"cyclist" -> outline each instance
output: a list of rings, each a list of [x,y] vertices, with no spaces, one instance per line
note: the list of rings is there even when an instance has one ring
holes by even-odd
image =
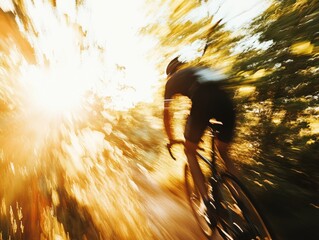
[[[164,123],[165,129],[171,145],[175,142],[172,126],[170,107],[171,100],[176,94],[187,96],[192,102],[190,113],[187,120],[184,133],[185,141],[185,147],[184,149],[193,178],[198,187],[205,204],[207,208],[210,208],[210,203],[203,173],[201,171],[196,158],[196,151],[199,142],[210,119],[213,118],[223,123],[220,127],[216,143],[220,153],[225,162],[227,168],[230,172],[235,173],[236,169],[228,157],[229,144],[232,139],[235,125],[235,112],[233,104],[230,98],[222,88],[222,82],[227,80],[227,76],[219,72],[203,66],[198,66],[182,68],[185,64],[176,57],[167,65],[166,72],[168,80],[165,86],[164,101]]]

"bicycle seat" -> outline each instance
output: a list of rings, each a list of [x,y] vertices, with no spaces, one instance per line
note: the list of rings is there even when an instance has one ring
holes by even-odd
[[[210,119],[208,125],[208,126],[214,130],[216,130],[218,127],[219,126],[223,125],[223,123],[219,121],[218,121],[215,119]]]

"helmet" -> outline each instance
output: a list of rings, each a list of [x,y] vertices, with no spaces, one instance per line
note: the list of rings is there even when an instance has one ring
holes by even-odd
[[[167,75],[171,75],[175,73],[184,63],[182,62],[178,59],[180,57],[177,57],[173,59],[173,61],[172,59],[168,65],[167,64],[166,73]]]

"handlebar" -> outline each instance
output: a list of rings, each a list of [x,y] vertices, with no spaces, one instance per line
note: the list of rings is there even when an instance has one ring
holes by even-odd
[[[171,151],[173,145],[180,144],[184,145],[185,141],[183,140],[175,140],[171,142],[166,145],[167,148],[169,153],[172,158],[172,159],[176,161],[176,157],[173,155],[172,150]]]
[[[183,145],[185,145],[185,141],[183,140],[174,140],[170,142],[171,143],[166,144],[166,146],[170,155],[172,159],[176,161],[176,157],[173,154],[171,148],[172,150],[172,146],[180,144]],[[198,150],[205,151],[205,149],[201,147],[198,147]]]

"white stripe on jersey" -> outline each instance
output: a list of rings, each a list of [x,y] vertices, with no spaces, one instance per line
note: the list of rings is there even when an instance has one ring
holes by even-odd
[[[198,78],[198,83],[202,84],[202,83],[214,81],[213,82],[221,81],[227,79],[227,76],[222,73],[218,71],[213,71],[207,68],[202,69],[196,70],[195,76]]]

